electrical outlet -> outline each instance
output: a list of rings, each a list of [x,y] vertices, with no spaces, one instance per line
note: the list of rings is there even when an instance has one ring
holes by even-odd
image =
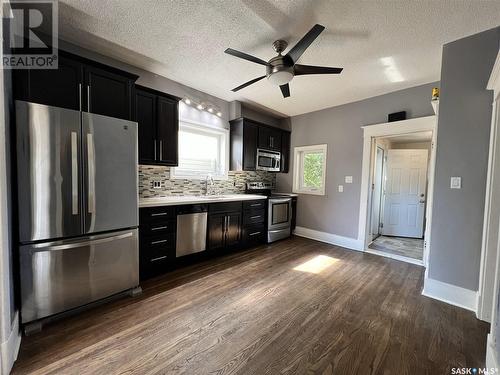
[[[161,184],[162,186],[161,180],[152,180],[152,188],[155,189],[161,189]]]
[[[450,188],[453,189],[461,189],[461,177],[451,177],[450,182]]]

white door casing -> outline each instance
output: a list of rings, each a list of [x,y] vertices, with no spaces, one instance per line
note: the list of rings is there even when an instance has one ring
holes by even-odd
[[[428,154],[428,150],[421,150],[400,149],[396,150],[388,150],[386,166],[387,176],[385,190],[384,217],[383,222],[382,233],[386,235],[421,238],[423,237],[425,204],[427,176]]]
[[[375,163],[374,180],[372,185],[373,187],[373,196],[372,200],[373,204],[372,210],[371,227],[372,240],[376,238],[380,233],[380,228],[379,228],[381,216],[381,206],[382,202],[381,195],[383,188],[383,169],[384,149],[377,146],[376,149]]]

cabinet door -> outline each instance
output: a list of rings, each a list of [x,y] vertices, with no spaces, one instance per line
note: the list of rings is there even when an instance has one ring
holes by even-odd
[[[131,98],[132,80],[126,77],[92,66],[85,66],[85,91],[86,105],[84,108],[89,112],[112,117],[131,120]]]
[[[14,86],[16,100],[17,99],[47,105],[76,110],[80,110],[80,105],[83,93],[81,87],[83,76],[83,65],[76,61],[60,56],[58,69],[38,69],[14,70],[15,81]]]
[[[290,133],[285,131],[282,132],[281,143],[281,172],[286,173],[290,172],[289,171],[289,167],[290,149]]]
[[[208,243],[207,246],[209,250],[224,248],[225,238],[225,234],[226,214],[211,214],[208,218],[208,232],[207,239]]]
[[[178,101],[159,96],[157,104],[157,120],[158,158],[162,165],[177,166],[178,164],[178,130],[179,126],[178,121]]]
[[[157,99],[156,95],[140,90],[135,90],[135,119],[138,123],[139,162],[141,164],[148,164],[155,163],[157,157],[157,153],[155,153],[157,145],[156,142],[156,117]]]
[[[248,171],[256,171],[256,153],[257,149],[258,129],[258,125],[254,124],[250,122],[245,122],[243,130],[243,170]]]
[[[258,133],[258,144],[259,148],[267,149],[272,150],[281,151],[281,130],[263,126],[260,126]]]
[[[271,134],[270,129],[266,127],[260,126],[258,130],[258,148],[269,149],[271,148]]]
[[[225,247],[229,247],[237,245],[240,243],[241,233],[241,212],[235,212],[231,213],[226,213],[226,224],[225,243]]]

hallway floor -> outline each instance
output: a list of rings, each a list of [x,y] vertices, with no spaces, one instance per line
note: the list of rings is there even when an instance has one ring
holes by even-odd
[[[423,249],[424,241],[423,239],[411,238],[398,237],[384,236],[383,235],[376,238],[369,247],[371,249],[381,251],[387,253],[410,258],[421,260],[423,259]]]

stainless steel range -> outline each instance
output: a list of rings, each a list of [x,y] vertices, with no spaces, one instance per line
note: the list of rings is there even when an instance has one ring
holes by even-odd
[[[263,182],[248,182],[246,189],[246,193],[266,195],[268,199],[267,236],[267,242],[270,243],[282,239],[290,237],[291,233],[291,223],[293,214],[292,209],[292,197],[289,195],[272,193],[272,184]]]

